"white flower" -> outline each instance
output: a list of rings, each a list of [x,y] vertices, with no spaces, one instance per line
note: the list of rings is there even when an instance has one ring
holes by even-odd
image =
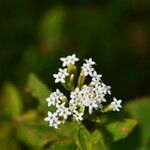
[[[96,83],[94,88],[93,89],[93,90],[95,94],[95,96],[97,99],[103,99],[107,93],[106,94],[106,90],[107,89],[103,88],[102,84],[98,83]],[[105,101],[106,100],[104,100],[104,101]],[[102,101],[103,101],[103,100],[102,100]]]
[[[112,106],[113,111],[120,111],[119,108],[122,108],[121,104],[122,100],[118,100],[115,98],[113,98],[113,103],[112,101],[110,105]]]
[[[48,106],[54,105],[54,106],[60,103],[63,98],[64,94],[59,91],[59,89],[56,89],[56,92],[51,93],[49,97],[47,98],[46,99],[47,103],[48,101]]]
[[[102,82],[101,90],[102,90],[104,94],[108,94],[111,95],[111,90],[110,92],[111,87],[106,85],[103,83]]]
[[[83,117],[82,117],[84,113],[83,112],[79,113],[78,111],[74,111],[73,115],[76,121],[78,122],[83,120]]]
[[[48,112],[48,118],[47,116],[44,120],[49,122],[49,126],[54,127],[57,129],[59,124],[61,124],[61,121],[58,120],[57,113],[54,113]]]
[[[85,63],[82,64],[80,75],[78,79],[74,80],[74,77],[79,73],[75,74],[75,71],[70,71],[70,65],[74,65],[79,59],[77,58],[75,54],[68,56],[65,58],[61,58],[59,59],[63,62],[62,66],[67,68],[65,68],[61,69],[60,67],[58,73],[53,75],[55,79],[55,83],[61,82],[63,83],[67,82],[65,85],[63,84],[66,89],[71,90],[69,95],[67,94],[68,98],[62,93],[57,88],[55,92],[54,92],[50,94],[50,96],[45,100],[48,102],[48,106],[54,106],[51,108],[54,108],[55,112],[48,112],[48,115],[44,120],[49,122],[49,126],[53,127],[57,129],[59,125],[64,123],[69,119],[67,118],[72,118],[78,122],[82,121],[85,114],[86,112],[87,114],[86,108],[87,108],[90,115],[93,111],[99,109],[103,112],[102,107],[103,109],[103,103],[106,102],[105,96],[108,94],[110,95],[111,93],[111,87],[104,84],[101,79],[102,75],[97,73],[93,67],[96,63],[91,59],[93,58],[85,59]],[[111,110],[116,111],[120,111],[121,105],[122,100],[118,100],[115,98],[113,98],[113,101],[108,105]],[[81,84],[80,83],[80,77],[82,78],[83,76],[83,81],[86,81]],[[91,81],[86,80],[86,76],[88,76],[89,74]],[[79,82],[77,83],[73,82],[75,81]],[[67,78],[65,77],[70,76]]]
[[[60,58],[60,59],[63,63],[63,67],[68,66],[71,64],[73,64],[74,65],[76,61],[80,61],[79,60],[74,53],[72,56],[68,56],[65,58]]]
[[[72,93],[71,91],[70,97],[71,99],[75,99],[78,98],[80,92],[78,86]]]
[[[93,70],[92,77],[92,82],[96,84],[98,82],[101,80],[102,75],[96,73],[98,72],[94,71]]]
[[[56,98],[57,99],[58,99],[62,100],[64,96],[64,94],[59,91],[61,90],[57,89],[56,90],[55,94]]]
[[[63,104],[57,106],[57,111],[58,115],[64,117],[64,119],[67,119],[68,115],[71,115],[72,114],[67,107],[63,106],[65,105],[65,103],[61,103]]]
[[[97,103],[98,107],[94,108],[97,110],[98,109],[102,109],[103,107],[104,106],[100,103]]]
[[[77,102],[76,104],[72,103],[69,102],[69,108],[70,112],[74,112],[77,108]]]
[[[69,75],[67,72],[67,69],[66,68],[64,69],[59,68],[59,72],[58,73],[53,75],[53,76],[55,79],[55,83],[56,83],[60,82],[65,83],[65,77]]]
[[[90,66],[97,64],[91,59],[93,58],[88,58],[90,59],[85,59],[86,63]]]
[[[69,104],[69,105],[73,105],[76,106],[78,102],[78,100],[76,99],[70,99]]]
[[[106,99],[103,97],[99,97],[95,100],[99,103],[106,102]]]
[[[60,73],[65,76],[68,76],[69,75],[66,68],[64,69],[59,68],[59,73]]]
[[[98,106],[95,100],[84,100],[83,103],[85,106],[89,107],[89,114],[92,114],[93,108],[97,108]]]
[[[91,91],[91,87],[87,86],[88,85],[83,85],[81,92],[82,94],[89,93]]]
[[[91,67],[92,66],[87,63],[84,63],[82,67],[81,66],[84,77],[85,76],[89,75],[92,76],[92,71],[95,69]]]
[[[48,101],[48,106],[55,105],[55,99],[53,98],[47,97],[49,98],[46,98],[47,103]]]

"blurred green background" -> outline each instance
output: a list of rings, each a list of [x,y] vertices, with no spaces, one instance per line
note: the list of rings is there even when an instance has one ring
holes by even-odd
[[[18,90],[22,98],[23,103],[22,106],[24,111],[37,105],[35,101],[30,101],[31,98],[28,97],[25,92],[25,88],[28,76],[30,72],[34,72],[40,79],[46,83],[48,87],[56,88],[52,75],[54,73],[56,73],[61,64],[59,58],[75,53],[80,58],[87,58],[91,57],[96,61],[97,65],[96,67],[97,71],[103,75],[103,81],[107,84],[112,86],[112,94],[126,101],[130,101],[132,99],[148,96],[150,95],[150,88],[149,84],[150,78],[150,28],[150,0],[121,0],[109,0],[105,1],[99,0],[91,1],[93,0],[75,0],[51,0],[47,1],[37,0],[1,0],[0,3],[0,81],[1,97],[3,97],[3,89],[7,86],[13,84]],[[7,120],[4,116],[0,119]],[[1,107],[3,107],[3,102],[1,102]]]

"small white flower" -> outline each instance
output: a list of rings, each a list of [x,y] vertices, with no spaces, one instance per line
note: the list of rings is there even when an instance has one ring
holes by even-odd
[[[106,102],[106,99],[103,97],[101,97],[97,95],[96,94],[95,101],[100,104],[103,102]]]
[[[53,98],[47,97],[49,98],[46,98],[47,103],[48,101],[48,105],[50,108],[51,105],[55,105],[55,99]]]
[[[84,63],[82,67],[81,66],[84,77],[85,76],[89,75],[92,76],[92,71],[93,73],[94,68],[92,68],[89,64],[85,63]]]
[[[65,105],[65,103],[61,103],[63,104],[57,106],[57,111],[58,115],[64,117],[64,119],[67,119],[68,115],[71,115],[72,114],[67,107],[63,106]]]
[[[56,91],[50,94],[51,95],[47,98],[46,99],[47,103],[48,101],[48,106],[54,105],[54,106],[60,103],[63,98],[64,94],[59,91],[59,89],[56,89]]]
[[[84,100],[83,104],[88,107],[89,107],[89,114],[92,114],[93,108],[97,108],[98,106],[95,100]]]
[[[106,102],[106,99],[103,97],[101,97],[99,98],[101,102]]]
[[[69,105],[73,105],[76,106],[78,102],[78,100],[76,99],[70,99],[69,104]]]
[[[81,92],[82,94],[89,93],[91,89],[92,88],[86,85],[83,85]]]
[[[49,126],[54,127],[57,129],[59,124],[61,124],[61,121],[58,120],[57,113],[54,113],[48,112],[48,118],[47,116],[44,120],[49,122]]]
[[[60,82],[65,83],[65,77],[69,75],[67,72],[67,69],[66,68],[64,69],[59,68],[59,72],[58,73],[53,75],[53,76],[55,79],[55,83],[56,83]]]
[[[120,111],[119,108],[122,108],[121,104],[122,100],[118,100],[115,98],[113,98],[113,103],[112,101],[110,105],[112,106],[113,111]]]
[[[67,68],[63,69],[59,68],[59,71],[62,75],[67,76],[69,75],[67,71]]]
[[[110,92],[111,87],[106,85],[103,83],[102,82],[101,90],[102,90],[104,94],[108,94],[111,95],[111,90]]]
[[[86,63],[90,66],[97,64],[91,59],[93,58],[88,58],[90,59],[85,59]]]
[[[72,103],[69,102],[69,108],[70,112],[72,112],[76,111],[77,107],[77,102],[76,104]]]
[[[103,107],[104,106],[100,103],[97,103],[98,107],[94,108],[97,110],[98,109],[102,109]]]
[[[65,58],[60,58],[60,59],[63,63],[63,67],[68,66],[72,64],[74,65],[76,61],[80,61],[79,60],[74,53],[72,56],[68,56]]]
[[[55,79],[55,83],[56,83],[60,82],[65,83],[65,79],[64,81],[65,76],[61,76],[63,75],[60,73],[56,74],[53,75],[53,76]]]
[[[95,83],[99,82],[101,79],[102,75],[96,73],[98,72],[94,71],[93,70],[92,77],[92,82]]]
[[[84,113],[83,112],[79,113],[78,111],[74,111],[73,115],[76,121],[78,122],[83,120],[83,117],[82,117]]]
[[[55,94],[56,98],[57,99],[58,99],[62,100],[64,96],[64,94],[59,91],[61,90],[57,89],[56,90]]]
[[[78,97],[80,93],[78,86],[72,93],[71,91],[70,97],[71,99],[75,99],[78,98]]]

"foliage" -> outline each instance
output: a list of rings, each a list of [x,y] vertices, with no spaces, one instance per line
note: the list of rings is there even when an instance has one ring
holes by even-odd
[[[45,97],[49,95],[50,93],[50,91],[47,86],[43,83],[32,73],[31,73],[28,78],[26,89],[27,92],[31,94],[31,96],[32,96],[37,99],[40,105],[39,106],[39,110],[42,112],[47,113],[48,109],[47,104],[45,100]]]
[[[142,98],[138,98],[128,103],[127,103],[126,107],[126,111],[130,114],[130,116],[137,119],[138,123],[138,125],[134,130],[129,136],[129,137],[124,140],[122,140],[119,142],[117,142],[112,145],[112,149],[115,150],[126,149],[126,145],[130,145],[131,146],[127,149],[135,150],[139,149],[140,150],[149,150],[150,148],[150,136],[149,132],[150,128],[149,124],[150,124],[149,116],[150,112],[150,97],[144,97]]]
[[[20,147],[27,147],[33,149],[63,149],[67,150],[73,149],[78,150],[82,149],[84,150],[99,149],[100,146],[102,150],[103,149],[108,149],[109,146],[113,148],[117,145],[111,143],[122,140],[123,139],[128,136],[128,135],[133,129],[136,125],[137,121],[133,119],[128,119],[127,115],[119,116],[116,117],[116,114],[105,114],[102,116],[100,116],[100,123],[93,121],[91,122],[87,121],[83,122],[83,125],[79,125],[75,123],[68,122],[67,124],[62,125],[58,131],[54,129],[49,127],[43,120],[44,116],[43,113],[44,113],[43,109],[47,109],[44,104],[45,98],[49,92],[49,90],[42,81],[40,81],[36,75],[32,73],[29,76],[27,84],[28,90],[30,94],[38,99],[39,105],[41,108],[39,112],[35,109],[25,111],[25,112],[18,110],[18,103],[22,103],[21,100],[21,96],[17,96],[19,95],[14,93],[18,93],[17,88],[13,85],[9,83],[6,84],[3,89],[10,92],[8,95],[13,91],[15,96],[10,96],[9,99],[2,94],[1,99],[7,103],[7,101],[12,101],[18,98],[17,105],[12,105],[14,112],[17,112],[13,117],[6,119],[3,115],[1,125],[0,123],[1,128],[0,145],[2,149],[9,149],[7,142],[9,139],[12,143],[10,146],[16,149],[20,149]],[[149,131],[145,127],[145,123],[147,123],[147,118],[142,115],[141,109],[139,109],[139,106],[145,108],[149,104],[147,100],[143,100],[141,105],[140,100],[136,100],[126,105],[126,109],[130,115],[138,120],[141,125],[141,129]],[[143,136],[146,141],[142,141],[141,146],[147,141],[148,143],[149,138],[149,134],[143,131],[142,130]],[[13,111],[6,109],[6,113]],[[4,109],[0,111],[4,111],[3,114],[5,114],[5,109]],[[3,104],[3,107],[7,107],[7,106]],[[10,139],[14,136],[13,140]],[[133,107],[134,104],[137,107]]]

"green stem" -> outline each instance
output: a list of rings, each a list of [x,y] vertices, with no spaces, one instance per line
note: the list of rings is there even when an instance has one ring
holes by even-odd
[[[84,85],[86,77],[82,75],[84,74],[80,73],[80,75],[78,79],[78,87],[80,88]]]
[[[112,107],[113,106],[109,105],[105,107],[100,111],[104,113],[107,112],[112,111]]]

